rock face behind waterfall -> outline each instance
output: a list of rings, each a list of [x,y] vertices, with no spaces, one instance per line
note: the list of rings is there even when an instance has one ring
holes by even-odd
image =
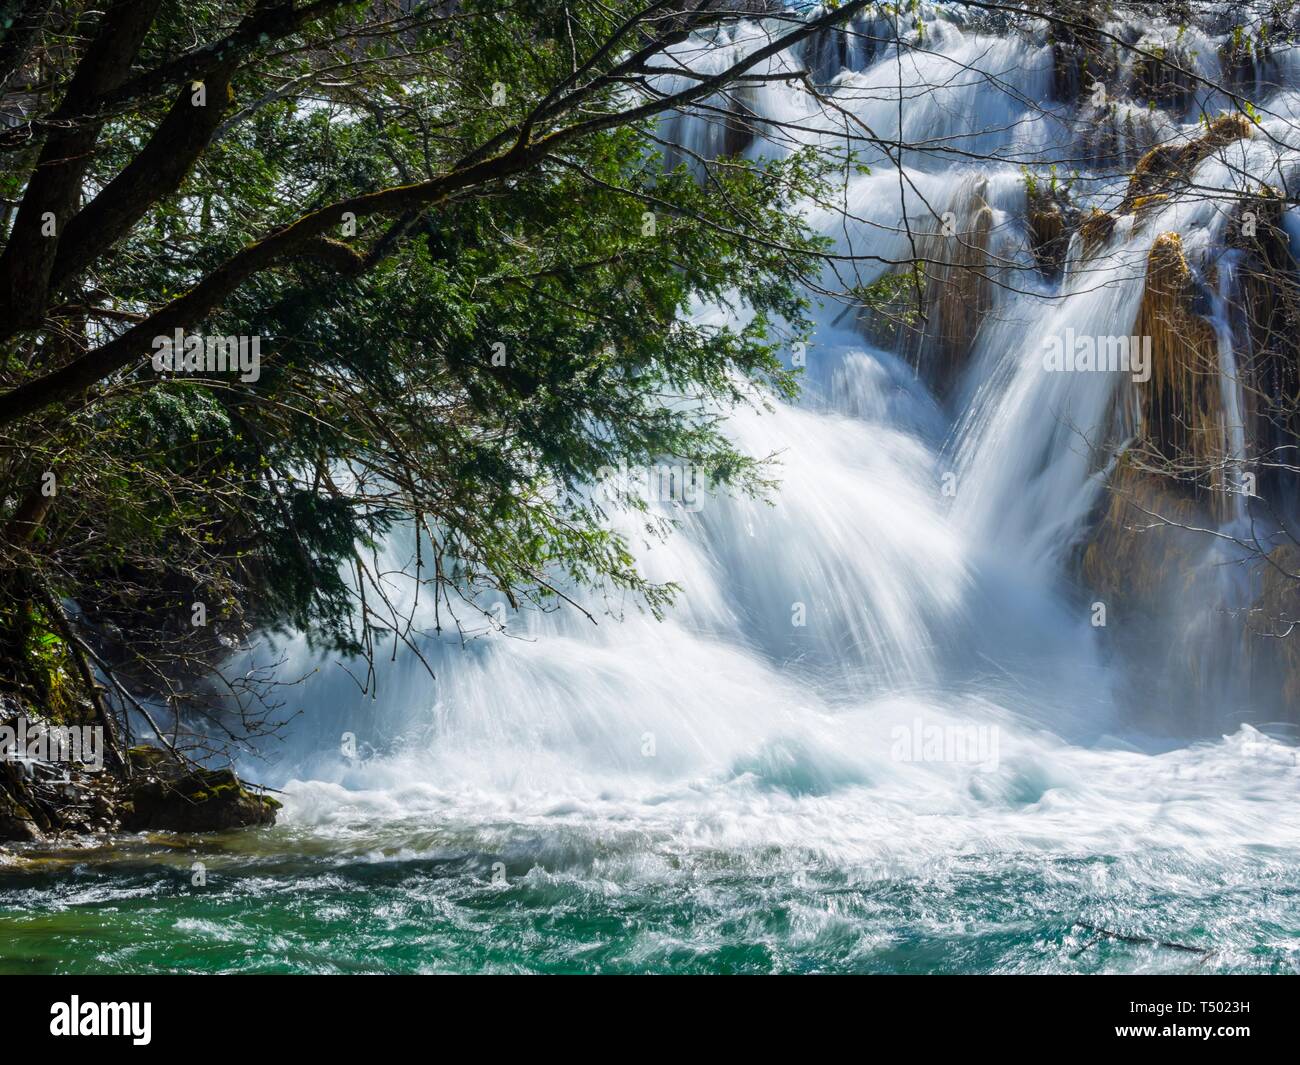
[[[1112,467],[1101,513],[1083,553],[1083,579],[1114,616],[1110,624],[1127,633],[1139,628],[1146,634],[1157,628],[1171,601],[1200,576],[1207,544],[1196,530],[1220,521],[1231,501],[1224,488],[1226,420],[1220,388],[1215,330],[1209,321],[1197,313],[1198,284],[1184,257],[1179,235],[1169,232],[1156,237],[1148,256],[1146,281],[1137,317],[1128,334],[1150,338],[1150,378],[1122,392],[1116,404],[1116,419],[1124,423],[1117,435],[1132,441]]]
[[[924,327],[914,332],[912,360],[939,394],[947,393],[966,363],[978,330],[992,305],[990,239],[993,226],[993,212],[985,197],[983,182],[967,182],[951,220],[954,233],[930,235],[919,248],[923,257],[935,260],[926,268],[925,304],[927,311]]]
[[[1142,431],[1137,445],[1157,468],[1185,485],[1204,511],[1221,521],[1232,507],[1228,442],[1229,414],[1225,409],[1216,332],[1212,324],[1196,310],[1205,303],[1200,282],[1187,263],[1179,235],[1165,232],[1154,240],[1147,262],[1146,286],[1132,335],[1151,340],[1150,380],[1136,385]]]
[[[1262,455],[1283,455],[1300,436],[1300,363],[1300,286],[1296,279],[1296,266],[1284,226],[1285,201],[1275,188],[1265,185],[1253,196],[1243,200],[1232,217],[1226,242],[1240,254],[1237,275],[1242,312],[1233,322],[1234,349],[1243,352],[1249,381],[1255,386],[1243,395],[1247,435]],[[1263,464],[1258,474],[1260,496],[1276,499],[1295,498],[1300,491],[1300,478],[1281,467],[1298,465],[1293,456],[1285,462]]]
[[[1237,687],[1240,703],[1295,720],[1300,687],[1300,642],[1290,638],[1290,619],[1300,619],[1300,549],[1261,537],[1259,530],[1293,519],[1298,480],[1293,472],[1300,360],[1296,267],[1282,222],[1282,197],[1268,186],[1240,200],[1220,236],[1191,264],[1178,233],[1159,233],[1151,242],[1141,303],[1130,334],[1151,339],[1150,380],[1125,384],[1114,406],[1119,437],[1130,440],[1110,469],[1107,492],[1082,553],[1082,580],[1120,619],[1117,628],[1139,655],[1168,655],[1165,666],[1201,685],[1212,675],[1250,676],[1249,691]],[[1200,141],[1148,155],[1135,171],[1119,213],[1135,213],[1140,227],[1145,203],[1164,195],[1213,149],[1251,132],[1237,117],[1216,122]],[[1196,621],[1183,631],[1170,626],[1174,603],[1188,604]],[[1248,669],[1229,670],[1229,658]]]
[[[923,265],[914,278],[905,270],[888,273],[878,284],[887,284],[891,297],[888,301],[866,300],[857,320],[858,328],[870,342],[897,349],[938,397],[948,396],[966,368],[981,326],[993,306],[994,279],[999,261],[1008,251],[993,246],[995,214],[987,198],[987,179],[971,172],[957,186],[948,200],[935,208],[943,213],[928,224],[911,223],[911,243]],[[1062,226],[1045,234],[1040,252],[1045,258],[1062,250],[1068,236]],[[1052,226],[1045,206],[1040,220],[1045,230]]]

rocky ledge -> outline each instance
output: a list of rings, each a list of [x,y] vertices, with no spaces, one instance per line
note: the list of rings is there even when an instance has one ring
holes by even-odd
[[[121,831],[213,832],[274,823],[280,803],[240,781],[231,769],[205,769],[182,760],[155,746],[136,746],[126,752],[127,768],[122,772],[80,764],[0,757],[0,842],[38,842],[62,836]]]

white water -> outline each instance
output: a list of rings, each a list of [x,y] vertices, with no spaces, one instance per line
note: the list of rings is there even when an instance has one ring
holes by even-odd
[[[1042,373],[1042,338],[1066,332],[1127,334],[1137,310],[1146,251],[1156,233],[1179,230],[1190,250],[1214,237],[1215,205],[1177,200],[1137,231],[1122,221],[1105,259],[1069,273],[1058,291],[1022,270],[1006,274],[1017,291],[1001,291],[950,406],[941,405],[903,362],[835,323],[843,308],[828,305],[809,350],[808,392],[800,404],[734,414],[730,431],[749,453],[779,453],[781,488],[770,503],[707,496],[697,513],[666,505],[681,524],[662,544],[627,526],[649,576],[682,584],[685,597],[662,623],[634,609],[594,625],[574,611],[511,614],[505,635],[485,627],[465,647],[454,634],[428,644],[436,681],[409,654],[381,672],[377,699],[363,698],[335,663],[298,689],[305,712],[274,767],[248,765],[250,776],[285,785],[289,824],[404,852],[460,844],[524,854],[533,867],[625,887],[671,879],[674,855],[717,852],[744,855],[744,867],[799,871],[790,850],[834,863],[856,882],[886,875],[933,877],[963,856],[1116,857],[1112,881],[1085,884],[1093,896],[1121,899],[1163,876],[1193,883],[1218,876],[1243,854],[1300,854],[1295,749],[1224,717],[1221,734],[1156,743],[1129,728],[1120,663],[1106,659],[1090,617],[1091,595],[1073,584],[1071,556],[1101,490],[1089,442],[1103,431],[1116,382],[1114,375]],[[981,170],[999,252],[1010,264],[1029,261],[1016,218],[1025,196],[1019,166],[1068,143],[1070,118],[1045,118],[1030,107],[1050,95],[1050,56],[1041,41],[981,36],[934,21],[926,55],[903,58],[905,83],[946,82],[943,92],[904,92],[903,136],[1012,159],[1006,166],[933,153],[908,160],[908,216],[922,229],[966,196],[972,171]],[[879,157],[844,189],[851,219],[809,210],[842,249],[902,259],[907,253],[897,170]],[[835,97],[883,137],[898,132],[897,58],[891,52],[838,78]],[[996,764],[900,759],[897,731],[972,724],[996,729]],[[761,114],[821,126],[812,143],[844,126],[798,89],[781,84],[754,95]],[[716,150],[717,129],[694,119],[676,134],[696,151]],[[1231,161],[1208,159],[1196,176],[1230,185]],[[726,60],[718,46],[687,60],[702,68]],[[958,66],[973,64],[998,75],[997,89]],[[1268,148],[1251,143],[1249,165],[1262,172]],[[342,734],[357,736],[359,758],[339,754]],[[760,30],[748,26],[727,49],[750,47]],[[309,663],[293,646],[288,675]],[[392,562],[405,561],[410,545],[393,542]],[[943,495],[946,473],[955,474],[956,496]],[[1154,852],[1182,855],[1157,869]]]

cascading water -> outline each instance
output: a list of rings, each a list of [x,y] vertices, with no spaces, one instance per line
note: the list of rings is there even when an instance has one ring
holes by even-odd
[[[729,429],[745,452],[778,455],[781,486],[768,503],[707,494],[655,504],[679,524],[662,543],[622,517],[648,575],[682,585],[683,599],[659,622],[627,604],[621,615],[509,613],[506,628],[427,641],[434,679],[409,655],[381,672],[377,699],[362,695],[340,667],[290,645],[286,676],[320,666],[292,698],[306,710],[265,762],[241,768],[284,791],[284,825],[205,854],[216,885],[178,925],[134,857],[117,872],[47,886],[67,906],[105,892],[132,916],[132,931],[109,936],[99,964],[132,966],[138,927],[169,943],[160,965],[398,969],[1025,971],[1292,969],[1300,962],[1300,826],[1295,749],[1248,726],[1155,741],[1136,730],[1074,567],[1074,554],[1104,491],[1096,450],[1116,406],[1116,374],[1043,373],[1042,338],[1052,335],[1129,332],[1142,296],[1145,258],[1155,234],[1174,230],[1191,242],[1213,238],[1213,203],[1174,198],[1141,228],[1121,218],[1102,257],[1082,262],[1077,241],[1058,285],[1030,275],[1022,173],[1078,137],[1072,108],[1050,103],[1053,57],[1046,39],[979,31],[927,7],[925,47],[900,52],[862,19],[857,35],[772,64],[843,64],[826,92],[879,138],[932,146],[897,159],[875,150],[842,190],[847,214],[810,207],[807,216],[846,252],[899,261],[945,211],[966,219],[974,192],[988,209],[997,288],[962,373],[941,399],[903,358],[866,342],[837,305],[825,306],[807,354],[806,394],[798,404],[735,412]],[[844,136],[845,118],[790,82],[750,92],[746,105],[816,145]],[[767,38],[761,24],[742,24],[723,39],[683,47],[681,60],[704,70]],[[1107,942],[1081,953],[1076,922],[1205,949],[1204,955]],[[672,138],[704,156],[723,149],[721,123],[688,116]],[[1289,150],[1252,141],[1250,166],[1295,165]],[[1226,182],[1241,159],[1209,158],[1197,183]],[[1260,100],[1274,115],[1297,109],[1295,89]],[[399,536],[388,547],[395,565],[410,552]],[[1091,175],[1090,196],[1117,187]],[[340,753],[343,735],[355,736],[356,756]],[[751,154],[783,150],[760,137]]]

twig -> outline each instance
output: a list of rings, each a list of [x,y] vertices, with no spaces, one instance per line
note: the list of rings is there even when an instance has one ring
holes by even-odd
[[[1075,959],[1105,937],[1132,944],[1143,945],[1151,945],[1205,956],[1215,953],[1212,949],[1193,946],[1141,936],[1131,936],[1077,921],[1075,927],[1097,933],[1095,937],[1070,956]]]

